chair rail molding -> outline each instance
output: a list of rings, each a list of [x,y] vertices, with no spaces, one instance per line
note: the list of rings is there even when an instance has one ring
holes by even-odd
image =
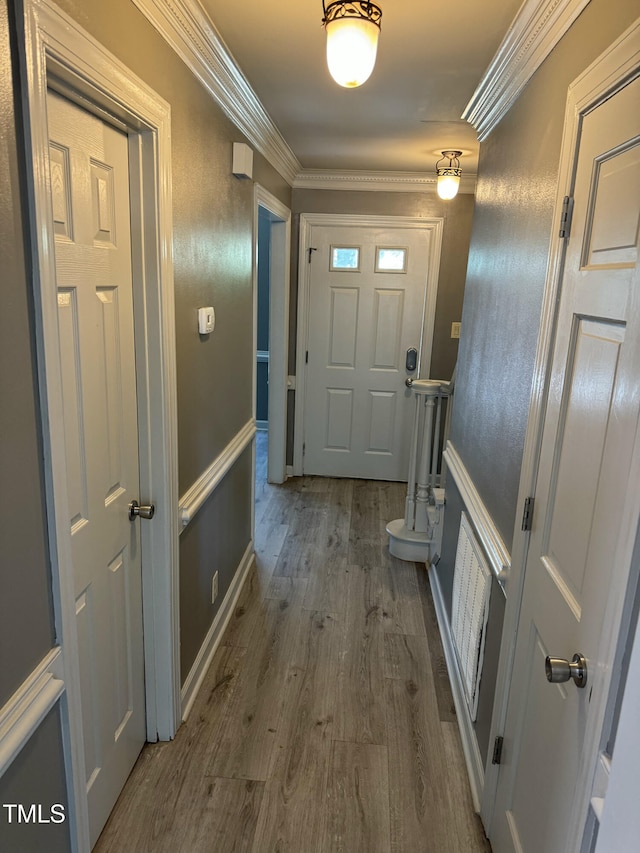
[[[0,710],[0,777],[2,776],[65,691],[64,670],[62,663],[62,649],[58,646],[51,650]]]
[[[191,522],[198,511],[204,504],[243,452],[254,438],[256,430],[255,421],[252,417],[234,437],[219,455],[179,500],[179,526],[182,530]]]
[[[491,568],[504,594],[505,590],[505,583],[511,567],[511,557],[491,516],[473,482],[462,460],[452,443],[448,441],[443,455],[452,476],[460,493],[481,545],[484,550]]]
[[[299,161],[266,111],[212,22],[196,0],[132,0],[138,8],[211,94],[229,118],[290,185],[301,168]]]
[[[477,130],[479,142],[485,140],[494,128],[509,110],[533,75],[588,4],[590,0],[525,0],[462,115]]]

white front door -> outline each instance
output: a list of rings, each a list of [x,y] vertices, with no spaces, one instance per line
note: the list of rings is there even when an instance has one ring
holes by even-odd
[[[51,91],[47,97],[50,144],[50,165],[55,244],[68,494],[81,674],[81,692],[85,761],[91,844],[95,842],[145,741],[144,666],[143,658],[140,521],[129,521],[128,502],[139,499],[138,441],[130,232],[128,148],[127,136]]]
[[[633,543],[640,513],[640,279],[638,271],[638,231],[640,211],[640,82],[637,78],[584,117],[577,160],[573,225],[567,249],[535,495],[534,519],[528,556],[494,817],[489,833],[494,853],[577,853],[580,849],[603,722],[612,669],[620,665],[614,654],[629,579]],[[573,682],[549,683],[544,672],[547,655],[571,661],[576,652],[586,657],[587,679],[583,688]]]
[[[308,338],[306,360],[303,469],[305,474],[401,481],[408,477],[410,425],[414,410],[411,391],[405,385],[406,377],[418,377],[418,363],[414,370],[406,370],[407,350],[414,348],[419,359],[422,344],[432,236],[428,231],[377,226],[314,226],[311,232]]]

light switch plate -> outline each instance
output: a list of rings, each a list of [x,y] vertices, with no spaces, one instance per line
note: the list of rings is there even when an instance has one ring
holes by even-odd
[[[215,327],[215,312],[213,307],[209,306],[210,307],[198,308],[198,329],[200,334],[209,334],[213,332]]]

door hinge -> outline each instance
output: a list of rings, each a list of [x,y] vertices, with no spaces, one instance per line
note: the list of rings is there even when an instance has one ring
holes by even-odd
[[[306,443],[303,442],[302,453],[303,457],[305,455],[306,449]]]
[[[306,351],[305,356],[305,364],[308,364],[309,358],[309,353],[310,352]]]
[[[308,251],[308,261],[309,265],[311,263],[312,253],[312,252],[317,251],[317,248],[315,247],[309,247],[307,251]]]
[[[524,531],[531,531],[532,529],[533,515],[535,499],[532,497],[525,498],[521,529]]]
[[[494,741],[494,745],[492,759],[492,764],[497,765],[501,764],[502,753],[503,749],[504,738],[501,736],[497,736]]]
[[[573,213],[574,201],[573,197],[565,196],[563,200],[561,216],[559,235],[560,238],[567,238],[570,236],[572,217]]]

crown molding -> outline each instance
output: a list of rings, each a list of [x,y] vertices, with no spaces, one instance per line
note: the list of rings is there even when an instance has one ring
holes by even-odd
[[[301,168],[301,164],[267,113],[215,27],[197,0],[132,0],[136,6],[191,70],[238,128],[290,185]]]
[[[371,172],[340,170],[320,170],[304,169],[297,173],[293,182],[294,189],[311,189],[353,191],[419,192],[435,192],[437,181],[435,173],[376,171]],[[462,173],[459,193],[474,194],[476,183],[476,173]]]
[[[462,117],[471,123],[476,130],[480,141],[486,139],[491,132],[511,107],[535,72],[588,4],[590,0],[525,0],[465,110]]]
[[[290,185],[295,188],[399,192],[436,191],[436,175],[430,173],[341,171],[303,169],[298,159],[266,111],[212,22],[197,0],[132,0],[135,5],[205,87],[235,125]],[[476,175],[463,173],[459,192],[470,194],[475,193]]]

